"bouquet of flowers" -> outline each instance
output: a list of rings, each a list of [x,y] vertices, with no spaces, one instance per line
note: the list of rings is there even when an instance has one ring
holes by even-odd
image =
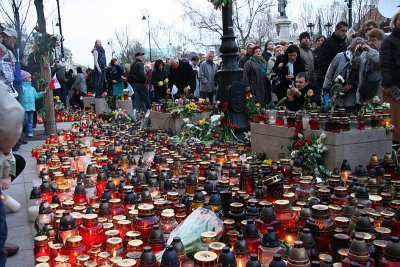
[[[171,113],[171,116],[173,119],[178,118],[186,118],[191,119],[194,113],[201,113],[196,103],[195,102],[187,101],[187,102],[180,105],[179,104],[169,108],[167,108],[167,111]]]
[[[331,102],[331,106],[332,110],[335,106],[343,106],[343,98],[345,95],[343,86],[345,82],[344,78],[340,75],[339,75],[335,78],[334,83],[334,84],[330,89]]]
[[[379,97],[377,96],[375,96],[367,102],[364,103],[360,110],[360,114],[363,115],[367,113],[372,113],[379,109],[390,109],[390,103],[384,102],[385,103],[381,103],[381,101]]]
[[[53,97],[54,101],[54,108],[56,112],[56,113],[64,110],[65,109],[64,105],[60,99],[59,96],[55,96]]]
[[[253,122],[254,122],[255,118],[254,117],[260,114],[261,108],[261,104],[257,102],[255,97],[249,92],[247,92],[246,95],[246,109],[245,111],[247,112],[249,120]],[[257,118],[256,120],[258,120]]]
[[[103,114],[98,117],[101,117],[103,120],[108,121],[121,121],[126,122],[128,123],[133,121],[133,119],[131,115],[130,114],[129,115],[127,110],[119,109],[118,110],[114,110],[107,114]]]
[[[302,131],[302,128],[296,125],[293,137],[288,137],[292,144],[287,147],[290,153],[291,159],[296,160],[300,160],[302,164],[303,175],[310,175],[316,177],[325,177],[325,178],[330,176],[330,171],[323,166],[323,157],[327,150],[326,146],[323,144],[322,140],[326,138],[326,135],[323,131],[319,137],[312,134],[308,136],[305,136]]]
[[[311,89],[310,88],[304,96],[304,104],[303,109],[306,111],[312,111],[317,109],[317,104],[311,100],[314,95],[314,91]]]

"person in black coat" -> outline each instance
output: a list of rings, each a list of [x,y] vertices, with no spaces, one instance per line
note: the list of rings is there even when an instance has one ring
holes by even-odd
[[[151,84],[153,85],[155,93],[155,98],[156,102],[158,102],[163,99],[170,98],[169,77],[168,79],[169,74],[167,70],[165,70],[164,62],[163,61],[159,59],[160,60],[156,60],[154,66],[154,70],[151,79]]]
[[[400,57],[400,12],[397,12],[394,16],[391,22],[392,33],[384,39],[379,49],[381,74],[382,74],[381,84],[383,91],[383,102],[387,102],[391,104],[389,112],[391,114],[392,122],[395,128],[396,129],[400,128]],[[396,130],[393,135],[393,141],[400,142],[400,132]]]
[[[252,52],[255,45],[254,43],[249,43],[246,47],[246,53],[247,51],[246,55],[241,58],[240,58],[239,62],[239,66],[240,68],[244,68],[245,63],[252,57],[253,53],[254,52]]]
[[[189,63],[182,61],[175,57],[171,57],[170,62],[169,75],[170,73],[170,79],[169,83],[171,86],[175,84],[178,89],[178,95],[185,94],[193,94],[196,87],[196,76],[195,72]]]
[[[395,15],[391,23],[392,33],[384,39],[379,50],[380,56],[380,63],[382,75],[381,84],[384,90],[389,91],[395,86],[400,87],[400,12],[395,14]]]
[[[136,61],[132,64],[130,68],[130,72],[128,77],[128,81],[133,88],[134,92],[133,106],[134,104],[134,115],[140,108],[140,103],[144,103],[146,110],[150,110],[151,106],[148,89],[146,86],[146,75],[143,60],[144,62],[144,53],[140,52],[136,52],[135,57]]]
[[[73,92],[70,100],[70,104],[72,108],[77,109],[83,109],[83,98],[85,94],[80,90],[79,86],[75,86],[72,90]]]
[[[299,48],[295,45],[290,45],[286,50],[284,55],[281,55],[277,57],[275,64],[273,68],[273,72],[280,75],[280,84],[278,88],[274,88],[276,94],[279,102],[283,97],[286,97],[286,93],[288,88],[295,85],[295,78],[299,72],[305,72],[305,65],[304,60],[301,59],[300,54]]]
[[[118,59],[113,57],[106,72],[106,79],[109,85],[109,88],[112,88],[112,95],[115,96],[122,96],[124,87],[122,78],[123,72],[123,70],[119,64]]]
[[[325,77],[327,71],[330,64],[334,58],[338,53],[343,52],[347,50],[347,44],[346,40],[348,28],[348,24],[343,21],[336,24],[334,33],[328,38],[323,42],[319,49],[319,53],[317,56],[318,60],[317,60],[315,68],[316,72],[320,74],[320,77]]]
[[[318,98],[315,98],[314,91],[312,87],[309,83],[309,75],[305,72],[302,72],[298,73],[295,79],[295,87],[287,89],[287,100],[285,104],[287,108],[288,109],[292,111],[296,111],[300,110],[304,108],[304,99],[306,94],[308,94],[309,90],[312,90],[311,102],[318,103]]]
[[[275,45],[273,41],[272,40],[268,40],[265,44],[264,50],[262,54],[263,58],[268,62],[269,58],[274,55],[274,51]]]

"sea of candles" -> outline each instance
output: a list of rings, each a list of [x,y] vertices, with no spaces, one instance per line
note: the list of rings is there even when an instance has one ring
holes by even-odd
[[[47,255],[50,266],[77,265],[82,263],[117,266],[123,259],[126,266],[144,266],[143,261],[153,262],[153,258],[159,261],[169,235],[197,208],[211,209],[226,227],[222,236],[208,237],[207,232],[198,236],[198,251],[210,253],[191,258],[178,258],[183,266],[215,266],[213,262],[234,260],[238,266],[245,266],[249,262],[260,261],[263,267],[275,259],[274,254],[279,253],[282,259],[290,260],[287,244],[294,249],[309,251],[307,240],[301,240],[302,234],[307,233],[317,241],[318,253],[330,254],[336,260],[334,246],[348,250],[350,254],[342,259],[352,258],[350,244],[366,242],[373,247],[373,241],[382,240],[389,246],[398,244],[398,239],[390,239],[391,235],[400,236],[400,202],[396,199],[400,194],[399,171],[394,164],[394,159],[386,155],[384,161],[371,161],[367,168],[373,169],[384,168],[384,173],[379,180],[358,169],[341,168],[323,183],[317,185],[315,177],[301,176],[301,169],[293,168],[290,160],[283,160],[267,165],[254,156],[250,156],[250,147],[240,143],[221,144],[216,142],[212,144],[191,143],[172,144],[163,131],[151,131],[122,123],[105,121],[86,112],[81,121],[73,124],[72,129],[59,134],[62,138],[50,137],[42,147],[35,147],[31,154],[38,159],[38,179],[41,183],[29,200],[28,213],[30,220],[34,221],[40,238],[36,241],[35,252],[36,260],[45,261]],[[361,219],[364,215],[373,220],[371,238],[356,239],[354,234],[362,228]],[[350,236],[346,244],[336,243],[334,233]],[[369,255],[368,261],[388,261],[393,260],[382,255]],[[235,250],[235,244],[239,239],[250,251]],[[56,232],[54,241],[50,239],[51,234],[49,228]],[[214,247],[217,241],[223,245]],[[222,249],[225,244],[231,248]],[[269,116],[276,116],[272,111]]]

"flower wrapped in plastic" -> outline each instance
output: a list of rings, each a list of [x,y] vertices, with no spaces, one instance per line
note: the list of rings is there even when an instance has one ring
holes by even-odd
[[[199,208],[194,211],[177,227],[171,232],[168,240],[166,244],[171,244],[174,237],[180,237],[183,243],[185,248],[186,254],[191,255],[195,253],[197,248],[197,244],[201,242],[201,233],[209,231],[214,231],[217,235],[218,240],[222,235],[224,230],[223,223],[215,214],[213,211],[203,208]]]

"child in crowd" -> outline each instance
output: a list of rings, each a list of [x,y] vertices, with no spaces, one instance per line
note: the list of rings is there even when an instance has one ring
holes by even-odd
[[[28,72],[21,70],[23,81],[22,85],[23,91],[22,105],[25,111],[24,121],[23,125],[23,129],[29,138],[33,137],[33,127],[32,129],[33,121],[33,115],[35,111],[35,100],[38,99],[42,98],[46,93],[46,91],[41,92],[37,92],[35,88],[31,86],[31,74]]]

